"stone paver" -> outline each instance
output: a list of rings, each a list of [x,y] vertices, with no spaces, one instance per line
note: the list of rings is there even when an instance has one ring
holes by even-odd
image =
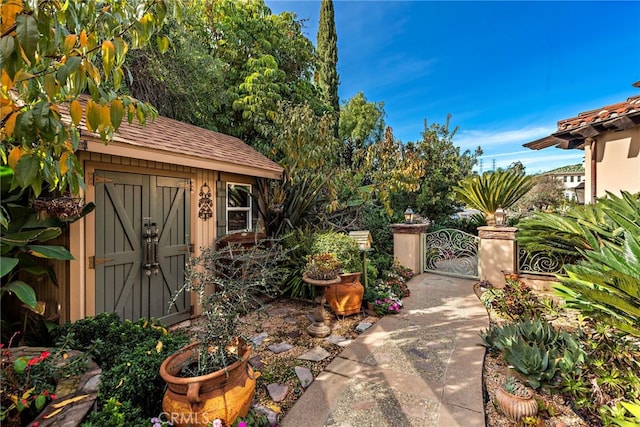
[[[411,297],[406,299],[404,307],[400,314],[382,318],[365,331],[336,357],[313,382],[280,423],[281,427],[296,427],[302,425],[311,427],[384,426],[455,427],[460,426],[480,427],[485,425],[482,389],[482,368],[484,353],[478,333],[489,325],[485,309],[472,291],[475,281],[423,273],[410,281]]]

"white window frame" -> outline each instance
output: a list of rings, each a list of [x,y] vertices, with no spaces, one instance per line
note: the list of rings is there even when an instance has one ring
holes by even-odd
[[[252,193],[252,184],[242,183],[227,182],[226,195],[226,230],[227,234],[240,232],[247,231],[251,231],[252,221],[252,203],[253,203],[251,195]],[[235,186],[240,186],[248,188],[248,192],[247,196],[248,206],[246,207],[233,207],[229,206],[229,202],[230,198],[229,195],[230,189]],[[246,228],[238,230],[230,230],[229,227],[230,222],[229,217],[229,212],[247,212],[246,218],[247,218]]]

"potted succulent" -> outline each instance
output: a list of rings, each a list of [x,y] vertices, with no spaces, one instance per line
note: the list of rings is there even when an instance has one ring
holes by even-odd
[[[252,349],[249,341],[238,334],[242,314],[258,307],[264,296],[272,297],[276,295],[283,272],[281,266],[286,254],[276,242],[262,240],[251,248],[245,248],[230,255],[228,248],[218,249],[204,249],[200,255],[190,258],[186,268],[185,282],[171,302],[171,306],[181,292],[193,292],[197,294],[205,319],[203,328],[198,330],[195,342],[167,358],[160,367],[160,374],[168,386],[163,401],[163,410],[175,420],[177,426],[208,426],[213,420],[220,419],[227,425],[232,425],[238,416],[246,416],[255,392],[255,378],[248,362]]]
[[[311,249],[312,255],[323,253],[333,253],[342,266],[342,271],[339,276],[341,280],[340,283],[332,284],[325,287],[325,297],[332,311],[337,315],[352,315],[361,311],[362,300],[364,292],[364,288],[360,282],[360,277],[362,273],[362,262],[360,256],[360,252],[356,242],[348,235],[331,231],[317,234],[314,237]]]
[[[533,391],[520,383],[514,376],[508,376],[497,390],[495,394],[496,400],[503,413],[516,422],[526,417],[535,415],[539,409],[536,401],[533,397]]]

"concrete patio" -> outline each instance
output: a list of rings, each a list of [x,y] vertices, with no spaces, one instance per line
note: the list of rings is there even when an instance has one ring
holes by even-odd
[[[481,427],[485,425],[482,384],[482,372],[484,353],[479,332],[488,326],[488,317],[485,309],[474,293],[473,286],[476,281],[432,274],[421,274],[408,282],[412,295],[404,301],[404,308],[400,314],[385,316],[350,345],[319,375],[282,421],[282,427],[310,427],[333,426],[337,427],[390,426],[451,427],[456,426]]]

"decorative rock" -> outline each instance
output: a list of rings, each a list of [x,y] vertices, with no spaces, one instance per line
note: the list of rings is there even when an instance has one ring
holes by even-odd
[[[312,373],[308,368],[299,366],[296,366],[295,369],[296,374],[303,388],[305,388],[305,389],[313,382],[314,378]]]
[[[300,337],[302,334],[298,329],[287,334],[288,336],[289,337],[293,339]]]
[[[273,344],[269,346],[268,347],[269,350],[276,354],[282,353],[287,351],[294,347],[290,344],[285,342],[284,342],[277,344]]]
[[[261,405],[254,405],[253,408],[256,412],[262,413],[266,415],[268,419],[270,426],[277,426],[278,424],[279,418],[278,414],[274,411],[268,408]]]
[[[264,365],[260,357],[261,356],[256,355],[258,356],[254,356],[249,359],[249,362],[253,368],[258,369],[264,368],[263,367]]]
[[[323,360],[331,354],[323,348],[318,346],[313,349],[309,351],[298,357],[298,359],[304,360],[308,360],[316,362]]]
[[[275,383],[267,385],[267,389],[270,396],[272,400],[276,402],[280,402],[285,399],[289,389],[287,385],[283,384],[276,384]]]
[[[268,336],[268,333],[264,332],[256,335],[255,335],[250,339],[252,343],[256,346],[257,346],[261,345]]]
[[[374,316],[369,316],[362,320],[362,322],[364,322],[373,324],[375,323],[379,320],[378,317]]]
[[[285,323],[292,324],[297,324],[298,322],[299,321],[295,318],[291,317],[285,317],[284,320]]]
[[[420,358],[425,359],[429,358],[428,357],[425,353],[416,348],[410,348],[408,351],[413,354]]]
[[[355,329],[357,333],[362,333],[372,326],[372,323],[366,322],[362,322],[358,324]]]
[[[346,347],[350,345],[352,340],[345,337],[335,335],[331,335],[325,339],[327,341],[335,345],[342,347]]]

